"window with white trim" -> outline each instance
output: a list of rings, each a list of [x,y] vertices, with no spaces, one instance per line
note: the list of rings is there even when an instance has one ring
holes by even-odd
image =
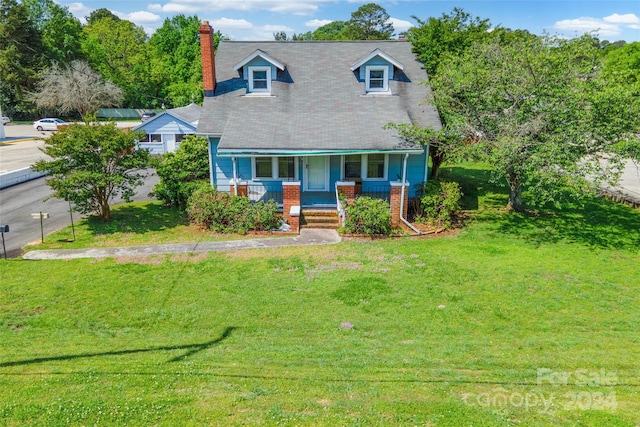
[[[367,66],[365,70],[365,76],[366,92],[389,92],[388,75],[388,66]]]
[[[254,157],[252,162],[253,176],[255,180],[294,180],[297,178],[297,174],[295,157],[288,156],[286,157]]]
[[[267,66],[254,66],[248,68],[249,92],[254,93],[271,93],[271,67]]]
[[[346,155],[345,154],[343,162],[343,179],[386,180],[388,175],[388,154],[382,153],[372,153],[370,154]]]
[[[147,134],[138,142],[145,143],[162,143],[162,135],[160,134]]]

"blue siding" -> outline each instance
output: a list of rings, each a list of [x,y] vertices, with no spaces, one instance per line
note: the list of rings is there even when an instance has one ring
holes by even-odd
[[[277,69],[274,65],[260,57],[257,57],[251,61],[244,66],[243,67],[243,74],[244,80],[248,80],[248,75],[249,75],[248,71],[249,67],[258,66],[267,66],[271,68],[271,80],[274,81],[277,76]]]
[[[380,57],[376,56],[364,64],[360,68],[360,80],[364,82],[366,78],[365,75],[367,65],[368,66],[388,66],[388,76],[389,80],[393,80],[394,76],[394,66],[387,61]]]
[[[220,157],[215,155],[218,143],[218,139],[211,139],[210,142],[213,155],[213,179],[217,189],[221,191],[230,191],[229,181],[233,178],[233,165],[231,157]],[[236,169],[237,177],[255,188],[261,187],[270,192],[282,192],[282,185],[279,180],[252,181],[252,158],[236,158]],[[390,182],[401,180],[404,154],[390,154],[388,165],[388,181],[363,181],[363,192],[380,192],[383,188],[388,187]],[[408,156],[407,165],[407,180],[410,184],[409,197],[415,197],[416,185],[424,180],[425,153]],[[341,168],[342,156],[330,156],[330,184],[329,191],[323,197],[327,199],[321,203],[335,203],[334,191],[336,182],[341,180]],[[302,162],[298,162],[299,179],[303,180]]]

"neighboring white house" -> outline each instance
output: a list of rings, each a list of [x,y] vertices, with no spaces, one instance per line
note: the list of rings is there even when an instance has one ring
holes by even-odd
[[[167,110],[132,129],[134,131],[142,130],[146,132],[146,139],[139,141],[139,147],[149,149],[151,154],[162,154],[175,151],[179,146],[181,140],[187,135],[195,133],[199,120],[201,111],[201,107],[193,103],[187,106]]]

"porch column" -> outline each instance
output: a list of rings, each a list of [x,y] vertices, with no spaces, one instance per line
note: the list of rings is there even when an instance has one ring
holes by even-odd
[[[248,197],[248,183],[245,181],[239,181],[230,180],[230,193],[231,195],[235,195],[243,197]]]
[[[298,211],[301,205],[300,190],[301,181],[282,181],[283,193],[283,216],[286,222],[289,223],[291,218],[290,212],[292,207],[298,207]]]
[[[390,182],[390,197],[391,219],[391,224],[392,228],[402,228],[403,224],[400,218],[401,216],[406,219],[408,210],[408,203],[409,183],[405,182],[404,197],[404,203],[401,203],[403,183],[401,182]],[[401,206],[402,204],[402,213],[401,210]]]

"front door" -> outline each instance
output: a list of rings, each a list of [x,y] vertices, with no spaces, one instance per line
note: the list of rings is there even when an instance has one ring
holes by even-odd
[[[328,191],[328,156],[313,156],[305,158],[304,181],[304,191]]]

